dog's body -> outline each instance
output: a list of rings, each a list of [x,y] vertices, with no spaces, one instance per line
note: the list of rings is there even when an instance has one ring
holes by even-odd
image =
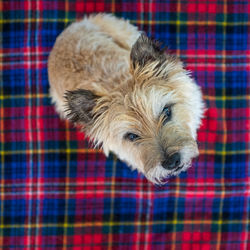
[[[132,46],[136,41],[140,35],[136,28],[128,23],[117,19],[109,15],[100,15],[91,16],[87,19],[72,24],[58,37],[55,45],[51,53],[49,61],[49,78],[51,86],[51,95],[56,105],[57,109],[63,117],[65,113],[64,98],[66,90],[87,89],[98,93],[104,91],[109,93],[122,84],[132,76],[129,74],[130,54]]]
[[[149,39],[126,21],[114,17],[110,15],[99,14],[82,20],[71,25],[59,36],[50,55],[48,66],[51,96],[61,117],[65,118],[82,126],[84,131],[97,145],[101,145],[107,156],[111,150],[122,160],[128,163],[132,168],[144,173],[147,178],[156,183],[161,183],[166,177],[177,174],[189,167],[192,158],[198,155],[196,140],[196,131],[199,126],[203,111],[202,95],[199,88],[189,76],[178,59],[165,53],[160,47],[158,43]]]

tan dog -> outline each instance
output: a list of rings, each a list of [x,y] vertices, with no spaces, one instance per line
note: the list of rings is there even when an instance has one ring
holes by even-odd
[[[150,39],[144,35],[128,22],[109,15],[99,14],[72,24],[58,37],[49,58],[48,66],[51,96],[57,110],[62,117],[82,126],[84,131],[97,146],[101,145],[106,155],[111,151],[133,168],[143,173],[150,180],[155,183],[163,183],[165,178],[179,173],[189,167],[192,159],[198,155],[198,150],[196,140],[196,131],[199,127],[203,111],[202,95],[200,89],[189,76],[188,72],[184,69],[181,62],[175,57],[165,53],[160,47],[159,43]]]

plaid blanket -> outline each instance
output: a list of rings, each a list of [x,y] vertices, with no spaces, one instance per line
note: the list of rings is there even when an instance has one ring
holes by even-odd
[[[0,247],[8,249],[191,249],[250,249],[249,221],[250,213],[249,120],[249,68],[249,5],[247,0],[236,1],[174,0],[163,1],[159,0],[140,1],[124,0],[82,0],[70,1],[24,0],[0,1],[1,58],[0,119],[1,160],[0,177],[1,214],[0,223]],[[67,122],[60,120],[51,103],[48,93],[47,58],[58,34],[71,22],[93,12],[108,12],[128,19],[142,30],[165,43],[169,49],[181,57],[202,89],[207,107],[207,111],[198,137],[201,156],[193,162],[193,167],[178,177],[171,178],[165,186],[155,186],[150,183],[140,174],[133,172],[113,155],[106,159],[101,151],[92,149],[82,134]]]

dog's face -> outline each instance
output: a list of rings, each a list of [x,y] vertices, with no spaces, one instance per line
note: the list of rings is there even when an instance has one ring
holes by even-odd
[[[98,144],[102,144],[105,153],[113,152],[121,159],[142,173],[150,180],[155,183],[161,183],[169,176],[178,174],[189,167],[192,159],[198,155],[198,150],[196,140],[196,131],[199,126],[203,111],[203,104],[200,89],[187,74],[179,60],[164,53],[157,42],[152,41],[145,36],[141,36],[132,48],[130,58],[131,62],[130,77],[128,81],[110,93],[96,93],[86,90],[69,91],[66,95],[68,106],[68,118],[73,122],[84,124],[86,133]]]

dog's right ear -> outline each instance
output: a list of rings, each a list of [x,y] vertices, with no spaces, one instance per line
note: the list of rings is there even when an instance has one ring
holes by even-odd
[[[156,40],[150,39],[144,34],[140,36],[132,47],[130,55],[130,70],[135,79],[139,82],[146,82],[152,78],[162,79],[166,79],[169,73],[173,68],[177,69],[182,70],[182,65],[178,58],[166,52],[166,48],[161,46],[161,43]]]
[[[99,97],[99,96],[95,95],[92,91],[89,90],[80,89],[72,91],[67,91],[65,94],[66,106],[65,110],[66,116],[67,119],[74,123],[89,124],[93,119],[93,108],[94,108]]]
[[[142,34],[137,40],[131,49],[130,58],[132,64],[133,70],[137,67],[141,67],[141,68],[145,67],[148,63],[156,62],[156,60],[159,64],[165,61],[165,55],[164,48],[161,48],[161,44],[159,41],[148,38],[146,35]]]

